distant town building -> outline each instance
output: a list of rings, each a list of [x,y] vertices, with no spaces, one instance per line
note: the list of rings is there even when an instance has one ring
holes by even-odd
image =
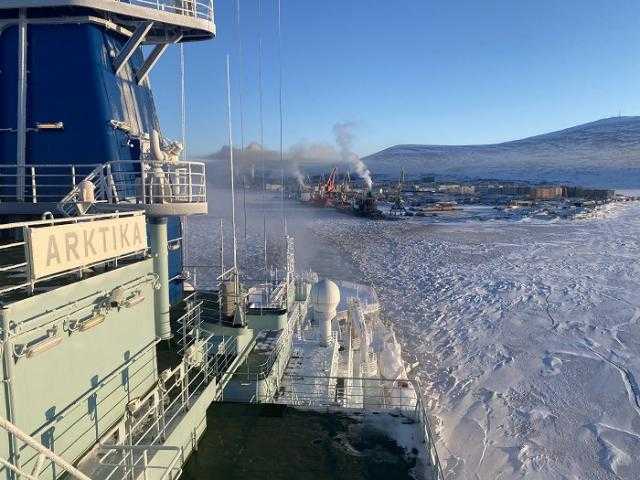
[[[510,206],[514,208],[528,208],[533,206],[533,202],[530,200],[514,200],[509,203],[509,207]]]
[[[414,184],[413,188],[415,192],[424,192],[435,193],[436,191],[435,187],[424,185],[418,184]]]
[[[603,201],[612,200],[615,196],[615,190],[601,189],[591,189],[579,187],[564,186],[565,194],[566,198],[578,198],[597,201]]]
[[[438,186],[438,191],[442,193],[459,194],[471,194],[475,193],[475,187],[471,185],[453,184],[442,184]]]
[[[531,188],[532,187],[520,185],[506,184],[505,185],[499,184],[492,184],[480,186],[476,189],[479,193],[489,195],[496,195],[525,196],[530,194]]]
[[[531,198],[538,200],[545,200],[558,199],[563,197],[564,189],[560,186],[537,186],[533,187],[530,194]]]
[[[459,190],[459,185],[457,184],[441,184],[439,185],[438,186],[438,190],[439,192],[448,193],[457,193]]]

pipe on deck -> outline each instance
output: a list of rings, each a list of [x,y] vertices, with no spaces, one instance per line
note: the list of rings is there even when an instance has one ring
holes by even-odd
[[[159,276],[159,288],[155,289],[154,296],[155,314],[156,336],[163,340],[171,338],[169,287],[169,265],[168,248],[167,217],[151,217],[149,220],[150,244],[153,261],[154,272]]]

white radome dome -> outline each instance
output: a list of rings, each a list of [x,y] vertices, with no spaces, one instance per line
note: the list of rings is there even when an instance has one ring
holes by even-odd
[[[340,301],[340,291],[337,285],[332,281],[327,279],[323,279],[313,285],[310,293],[311,301],[314,306],[314,309],[319,312],[328,312],[336,309]]]

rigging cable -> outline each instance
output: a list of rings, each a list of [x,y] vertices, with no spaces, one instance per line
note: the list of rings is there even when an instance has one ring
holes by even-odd
[[[240,115],[240,151],[241,159],[245,157],[244,108],[243,90],[245,78],[244,71],[244,57],[241,26],[241,9],[240,0],[236,0],[236,31],[238,48],[239,66],[239,86],[238,90]],[[245,180],[246,162],[244,162],[242,175],[243,183],[243,206],[244,228],[244,241],[245,261],[247,253],[247,221],[246,198],[246,185]]]
[[[278,55],[279,77],[279,144],[280,154],[281,176],[281,182],[282,186],[281,199],[283,230],[286,243],[287,232],[285,210],[285,177],[283,141],[284,141],[283,124],[283,73],[282,50],[281,19],[281,0],[277,0],[277,39]]]
[[[232,120],[231,113],[231,97],[230,74],[230,57],[227,53],[226,60],[227,97],[227,112],[228,128],[229,154],[231,197],[232,228],[233,264],[237,288],[238,275],[237,266],[237,253],[236,232],[235,209],[234,167],[233,150]]]
[[[186,135],[186,102],[185,79],[185,67],[184,44],[180,42],[180,48],[179,52],[180,58],[180,88],[181,94],[180,96],[181,102],[180,106],[181,110],[181,140],[183,148],[183,154],[185,158],[187,156]]]
[[[277,40],[278,56],[279,78],[279,126],[280,142],[279,146],[280,150],[281,182],[282,187],[281,196],[282,223],[284,246],[284,257],[286,277],[285,283],[286,295],[288,299],[289,281],[289,276],[292,272],[289,271],[289,244],[285,206],[285,174],[284,151],[284,126],[283,103],[283,70],[282,47],[282,15],[281,0],[277,0]]]
[[[180,125],[181,131],[181,141],[183,149],[182,154],[183,159],[188,160],[187,154],[186,137],[186,103],[185,80],[185,67],[184,44],[180,42],[179,49],[179,64],[180,86],[180,117],[181,121]],[[182,247],[182,263],[183,267],[187,263],[188,245],[188,216],[184,215],[181,219],[182,229],[181,227]]]
[[[263,255],[265,278],[265,284],[268,271],[267,252],[266,210],[266,184],[265,171],[266,167],[265,163],[264,144],[264,130],[263,107],[262,50],[262,1],[258,0],[257,4],[258,8],[258,76],[259,110],[259,138],[261,158],[262,201],[263,219]]]

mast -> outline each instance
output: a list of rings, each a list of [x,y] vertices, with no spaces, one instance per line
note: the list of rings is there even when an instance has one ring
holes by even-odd
[[[246,167],[244,123],[244,112],[243,89],[245,79],[244,70],[244,57],[241,26],[241,7],[240,0],[236,0],[235,4],[236,8],[236,31],[238,46],[239,68],[239,85],[238,89],[240,116],[240,155],[245,159],[242,176],[243,200],[244,235],[245,253],[246,256],[247,227],[246,194],[246,184],[244,171]]]
[[[236,284],[237,282],[237,249],[236,230],[235,207],[235,193],[234,170],[233,140],[232,129],[231,106],[230,66],[230,57],[227,53],[226,60],[226,70],[227,92],[227,112],[228,128],[229,150],[229,155],[231,196],[232,229],[233,264],[233,268],[236,273]]]
[[[262,184],[261,188],[263,221],[263,252],[265,283],[267,282],[268,269],[267,256],[267,242],[266,219],[266,182],[264,146],[264,126],[263,103],[262,46],[262,0],[258,0],[257,4],[258,12],[258,20],[259,24],[258,31],[258,98],[259,102],[258,106],[259,114],[259,140],[261,151],[261,176]]]
[[[285,183],[283,143],[284,139],[283,122],[283,72],[282,51],[281,28],[281,0],[278,0],[277,5],[277,28],[278,50],[279,82],[279,146],[281,173],[281,182],[282,186],[281,197],[282,221],[283,225],[283,232],[286,243],[287,229],[285,215],[285,206],[284,202],[285,196]]]
[[[283,71],[282,48],[282,41],[281,0],[277,0],[277,27],[278,49],[279,79],[279,125],[280,141],[279,145],[280,149],[281,181],[282,185],[281,200],[283,235],[285,253],[284,251],[285,263],[285,308],[288,307],[289,299],[289,285],[292,273],[292,269],[293,247],[288,234],[285,206],[285,175],[284,152],[284,130],[283,99]]]
[[[221,271],[220,276],[222,277],[225,271],[225,268],[224,263],[225,265],[224,256],[224,235],[223,220],[221,217],[220,222],[220,261]]]
[[[184,159],[188,159],[186,140],[186,102],[185,79],[185,67],[184,44],[180,43],[179,47],[180,83],[180,112],[181,120],[180,125],[181,129],[182,157]],[[181,219],[182,230],[181,234],[182,238],[182,259],[183,265],[187,265],[188,243],[188,216],[182,216]]]
[[[17,116],[17,161],[16,184],[16,200],[20,202],[24,201],[26,156],[27,94],[27,34],[26,9],[19,9],[19,21],[18,26],[19,30],[18,73],[18,93]]]

